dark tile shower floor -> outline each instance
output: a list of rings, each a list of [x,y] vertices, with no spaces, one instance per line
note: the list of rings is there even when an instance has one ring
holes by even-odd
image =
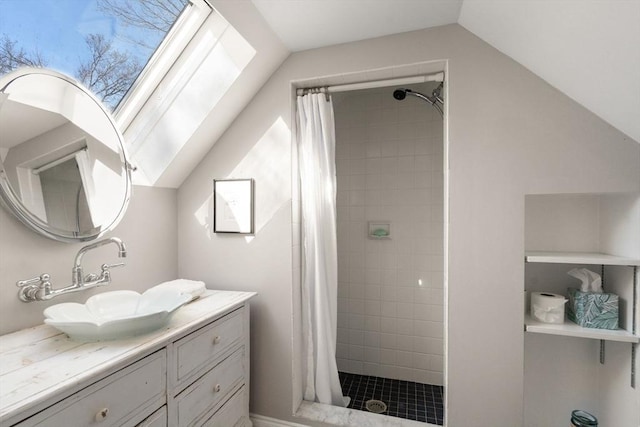
[[[373,399],[383,401],[387,406],[387,410],[382,414],[439,425],[443,425],[444,418],[443,399],[443,387],[439,386],[399,380],[389,379],[379,377],[353,374],[338,372],[344,396],[352,398],[348,408],[367,411],[365,405],[367,400]]]

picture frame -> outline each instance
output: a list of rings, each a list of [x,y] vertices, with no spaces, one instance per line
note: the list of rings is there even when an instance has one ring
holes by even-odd
[[[214,214],[213,231],[215,233],[240,234],[245,235],[254,233],[254,179],[251,178],[247,179],[214,179],[213,184]]]

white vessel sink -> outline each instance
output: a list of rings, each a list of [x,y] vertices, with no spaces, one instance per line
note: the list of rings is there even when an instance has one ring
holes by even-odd
[[[64,303],[51,306],[44,310],[45,322],[65,333],[71,338],[78,341],[99,341],[125,338],[150,332],[166,325],[175,311],[180,307],[190,301],[192,296],[173,289],[156,289],[152,288],[142,294],[132,291],[115,291],[103,293],[90,297],[85,304],[71,303]]]

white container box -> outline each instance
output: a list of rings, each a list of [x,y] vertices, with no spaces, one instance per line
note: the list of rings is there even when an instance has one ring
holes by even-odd
[[[565,313],[565,305],[567,300],[564,296],[556,294],[544,292],[532,292],[531,297],[531,316],[538,321],[545,323],[560,324],[564,323]]]

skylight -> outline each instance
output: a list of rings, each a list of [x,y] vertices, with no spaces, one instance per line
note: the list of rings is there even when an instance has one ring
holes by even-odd
[[[125,146],[138,170],[133,176],[134,184],[155,185],[185,145],[212,112],[256,54],[255,50],[238,31],[204,0],[0,0],[0,75],[22,66],[44,66],[58,70],[81,81],[112,111],[125,140]]]
[[[200,26],[201,15],[195,14],[197,2],[193,0],[194,12],[184,15],[175,24],[181,31],[171,32],[151,62],[152,66],[146,70],[116,113],[116,119],[122,130],[138,172],[134,176],[134,183],[144,185],[154,185],[160,178],[182,149],[222,99],[255,55],[256,51],[237,30],[216,11],[209,9],[209,14]]]
[[[55,69],[79,80],[95,94],[110,109],[115,109],[121,102],[176,22],[191,8],[192,3],[188,0],[20,0],[0,0],[0,75],[22,66],[40,66]]]

